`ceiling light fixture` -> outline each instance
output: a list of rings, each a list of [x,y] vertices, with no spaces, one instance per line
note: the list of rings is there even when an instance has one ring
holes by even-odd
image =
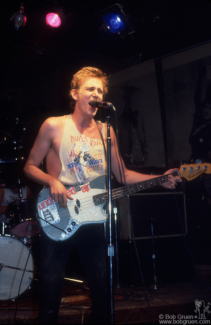
[[[109,33],[115,34],[121,37],[127,34],[130,34],[134,32],[134,30],[123,10],[123,7],[118,3],[116,3],[116,4],[97,13],[96,15],[99,21],[105,28]]]
[[[63,9],[58,8],[60,9],[55,9],[54,11],[47,14],[46,17],[46,24],[50,26],[55,28],[59,27],[62,23],[63,17],[64,19],[64,14]]]
[[[12,18],[10,20],[13,22],[16,29],[17,31],[21,26],[25,26],[25,25],[27,21],[27,18],[24,12],[24,7],[22,2],[21,5],[21,6],[19,11],[13,14]]]
[[[61,19],[57,13],[48,13],[46,16],[46,24],[51,26],[52,27],[59,27],[61,24]]]

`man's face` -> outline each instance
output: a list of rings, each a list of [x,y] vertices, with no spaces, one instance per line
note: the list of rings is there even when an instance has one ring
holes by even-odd
[[[103,98],[103,84],[101,80],[97,78],[86,78],[77,91],[75,89],[72,95],[75,100],[76,100],[75,109],[75,110],[79,110],[82,115],[86,117],[93,117],[95,116],[97,112],[97,108],[94,108],[89,105],[89,102],[93,100],[102,100]]]
[[[206,103],[203,109],[203,118],[206,119],[210,119],[211,117],[211,104]]]

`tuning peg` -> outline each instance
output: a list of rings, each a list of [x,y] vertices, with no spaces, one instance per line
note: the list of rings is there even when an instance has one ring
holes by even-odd
[[[203,161],[200,159],[196,159],[195,162],[195,164],[201,164]]]

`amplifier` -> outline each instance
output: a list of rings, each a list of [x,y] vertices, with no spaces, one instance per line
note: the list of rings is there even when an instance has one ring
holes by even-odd
[[[128,197],[121,198],[118,200],[119,210],[118,218],[119,234],[119,240],[131,240],[132,236],[132,227],[133,230],[135,239],[141,240],[150,238],[170,237],[182,236],[187,234],[187,222],[186,211],[185,196],[184,192],[162,192],[158,193],[140,193],[131,195]],[[129,215],[129,210],[130,208],[132,222],[132,226]]]

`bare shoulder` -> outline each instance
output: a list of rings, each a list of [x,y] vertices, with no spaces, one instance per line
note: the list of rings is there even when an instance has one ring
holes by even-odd
[[[62,117],[51,117],[45,120],[42,125],[37,136],[25,166],[33,165],[38,167],[41,163],[45,156],[50,153],[53,149],[58,151],[59,146],[59,142],[61,138],[62,134],[63,127],[66,117],[64,116],[60,116]]]
[[[50,117],[45,120],[42,125],[40,129],[40,134],[45,134],[46,132],[50,135],[61,131],[61,129],[63,129],[65,123],[66,117],[67,116],[60,116],[58,117]]]
[[[42,125],[42,127],[52,129],[59,128],[57,127],[63,126],[64,122],[65,124],[66,116],[60,116],[58,117],[50,117],[46,119]]]

